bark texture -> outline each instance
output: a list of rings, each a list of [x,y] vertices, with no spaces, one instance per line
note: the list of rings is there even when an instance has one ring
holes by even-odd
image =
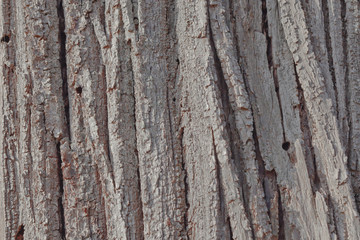
[[[2,0],[0,7],[0,225],[0,239],[337,239],[360,239],[360,67],[359,0],[221,0],[104,0],[100,1],[80,0],[34,1]]]

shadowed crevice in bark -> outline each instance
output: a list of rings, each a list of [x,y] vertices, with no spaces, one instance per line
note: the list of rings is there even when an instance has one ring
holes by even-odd
[[[18,102],[22,99],[18,95],[17,90],[18,79],[16,73],[16,36],[11,36],[12,30],[16,24],[15,20],[16,12],[16,8],[13,1],[7,0],[1,2],[0,17],[0,25],[2,34],[1,39],[0,46],[2,50],[0,59],[0,95],[2,99],[0,99],[1,113],[0,127],[1,131],[0,136],[1,148],[0,152],[2,153],[0,166],[2,166],[0,176],[3,177],[0,181],[0,197],[3,202],[0,202],[0,212],[4,214],[0,216],[0,221],[4,222],[3,226],[9,227],[6,235],[9,239],[11,234],[14,234],[19,223],[19,212],[20,204],[19,199],[21,198],[20,187],[21,182],[19,176],[23,175],[20,171],[21,158],[19,160],[17,149],[19,145],[19,140],[15,141],[19,126],[19,110]]]
[[[65,113],[65,117],[67,126],[68,134],[70,140],[71,142],[70,125],[69,100],[68,89],[67,69],[66,54],[66,42],[65,23],[65,19],[63,5],[63,0],[58,0],[57,11],[58,16],[59,20],[59,41],[60,47],[59,58],[61,71],[62,83],[62,91],[63,101]]]
[[[340,0],[341,5],[341,9],[342,31],[342,36],[343,42],[342,40],[343,52],[343,60],[345,72],[345,80],[344,78],[345,86],[345,96],[346,112],[348,123],[349,128],[348,141],[347,145],[346,154],[348,158],[348,163],[352,162],[351,161],[351,148],[352,132],[350,112],[350,102],[349,79],[348,58],[348,53],[347,55],[348,47],[347,38],[346,15],[346,4],[345,0]]]
[[[24,240],[24,236],[25,228],[23,224],[21,225],[20,225],[15,236],[15,240]]]
[[[274,225],[274,217],[277,222],[284,221],[279,219],[283,215],[275,214],[281,212],[278,205],[278,212],[274,211],[271,203],[275,200],[278,195],[277,177],[275,170],[269,171],[265,170],[265,163],[263,158],[261,154],[258,138],[255,125],[255,122],[253,122],[253,135],[255,150],[255,155],[257,163],[259,178],[262,183],[263,188],[264,192],[265,202],[267,207],[268,213],[271,222],[271,226],[274,235],[278,235],[278,230],[279,224]]]
[[[310,121],[306,107],[306,103],[303,90],[301,85],[297,71],[295,61],[293,65],[295,75],[295,79],[297,86],[298,96],[299,102],[299,106],[295,106],[299,108],[300,126],[302,132],[304,144],[305,154],[305,160],[312,190],[314,194],[320,189],[321,183],[318,175],[317,170],[316,158],[313,145],[312,144],[312,135],[309,121]]]
[[[277,189],[278,193],[278,202],[279,218],[278,216],[279,222],[279,232],[278,239],[286,239],[285,236],[285,225],[283,209],[282,204],[281,197],[281,193],[278,185]]]
[[[108,161],[109,166],[107,167],[109,168],[113,186],[115,191],[116,187],[114,172],[114,168],[113,159],[110,146],[110,136],[109,138],[110,133],[109,129],[108,112],[109,111],[108,104],[108,97],[106,91],[105,91],[103,96],[104,100],[104,105],[105,109],[104,113],[105,122],[104,126],[105,130],[105,146],[106,146],[104,150],[106,153]],[[103,70],[103,72],[102,76],[103,80],[105,83],[104,85],[106,86],[107,77],[106,76],[106,68],[104,65]]]
[[[133,110],[132,114],[134,119],[133,128],[135,133],[134,135],[135,141],[134,139],[134,144],[135,148],[134,149],[134,153],[136,157],[137,173],[137,182],[139,193],[139,204],[141,220],[141,225],[137,227],[141,230],[141,236],[143,239],[144,229],[143,215],[144,216],[142,205],[143,207],[142,194],[141,177],[139,165],[139,155],[137,147],[137,132],[136,121],[137,123],[136,116],[136,100],[135,93],[134,74],[134,70],[133,65],[132,58],[129,58],[130,66],[130,68],[132,72],[132,90],[131,95],[133,99]],[[130,54],[128,55],[131,55],[132,48],[131,45],[131,41],[130,39],[127,43],[126,47],[130,48],[129,49]]]
[[[240,48],[238,42],[238,37],[236,27],[237,27],[236,24],[235,18],[236,19],[234,12],[234,0],[229,0],[229,5],[230,23],[230,31],[232,31],[231,36],[232,34],[233,40],[233,45],[235,46],[237,62],[239,63],[240,70],[242,71],[242,67],[240,65]]]
[[[267,11],[266,0],[262,0],[262,31],[266,38],[267,50],[266,49],[268,65],[270,72],[273,67],[272,47],[272,39],[269,34],[268,30],[268,20]]]
[[[56,145],[57,159],[58,167],[58,171],[59,191],[59,196],[58,200],[59,214],[60,227],[59,231],[62,238],[62,239],[66,239],[65,216],[64,213],[63,199],[64,193],[63,174],[62,171],[62,161],[61,154],[60,143],[59,141]]]
[[[188,195],[189,187],[187,182],[188,178],[183,149],[183,134],[184,129],[181,125],[181,114],[180,105],[182,88],[179,83],[179,66],[180,64],[178,48],[178,36],[176,30],[176,24],[178,20],[178,11],[176,8],[176,0],[171,0],[166,2],[166,23],[168,40],[167,43],[168,48],[166,56],[168,75],[166,86],[166,96],[168,115],[170,127],[171,151],[172,149],[173,168],[181,171],[173,185],[174,188],[180,187],[181,191],[176,193],[177,197],[176,204],[179,209],[179,214],[181,221],[181,235],[189,240],[188,229],[188,223],[187,212],[189,208]]]
[[[189,239],[188,228],[188,211],[190,206],[188,196],[189,190],[188,181],[188,177],[186,163],[184,157],[183,150],[184,152],[183,142],[184,128],[181,128],[179,131],[179,141],[181,149],[181,157],[182,163],[181,161],[182,167],[183,178],[184,184],[184,190],[185,206],[184,223],[184,227],[186,234],[186,238]]]
[[[332,41],[330,33],[330,29],[329,22],[330,21],[329,16],[329,10],[327,2],[327,0],[321,0],[322,2],[322,10],[324,22],[325,42],[327,51],[327,55],[329,67],[329,71],[331,75],[333,86],[335,92],[335,96],[336,104],[335,103],[337,118],[339,121],[339,110],[338,97],[338,93],[336,79],[334,67],[334,65],[332,53],[332,46],[331,41]]]

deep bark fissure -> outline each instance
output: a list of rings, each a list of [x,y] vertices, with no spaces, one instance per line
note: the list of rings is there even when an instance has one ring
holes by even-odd
[[[67,72],[66,47],[66,43],[65,22],[65,18],[63,4],[63,0],[58,0],[57,11],[58,16],[59,20],[59,41],[60,47],[59,58],[61,71],[62,85],[62,94],[65,113],[65,117],[68,133],[69,140],[71,141],[70,126],[70,117],[69,102],[68,85]]]
[[[346,154],[348,158],[348,167],[350,170],[351,156],[352,134],[352,124],[350,110],[350,96],[351,92],[349,88],[349,78],[348,57],[348,46],[347,37],[346,16],[347,12],[345,0],[340,0],[341,5],[341,9],[342,31],[342,36],[343,42],[342,40],[343,54],[343,60],[345,72],[345,80],[344,78],[345,86],[345,100],[346,114],[349,128],[349,132],[347,141],[348,141],[347,145]]]
[[[183,177],[184,177],[183,182],[184,180],[184,188],[185,194],[184,192],[185,204],[184,224],[184,226],[187,240],[188,238],[189,240],[188,225],[188,211],[190,207],[189,201],[188,198],[189,189],[188,182],[188,176],[187,172],[186,163],[184,157],[183,137],[184,133],[184,127],[182,127],[179,131],[179,140],[181,152],[181,158],[182,162],[181,162]]]
[[[229,29],[232,29],[232,34],[233,45],[235,46],[235,50],[236,56],[237,61],[239,64],[240,71],[242,71],[240,64],[240,51],[238,43],[238,39],[236,27],[237,27],[236,22],[236,18],[234,14],[234,4],[233,0],[229,0],[229,8],[230,20],[230,24]]]
[[[273,80],[274,82],[275,90],[278,101],[280,113],[280,120],[282,128],[283,138],[283,145],[287,146],[289,143],[286,139],[283,111],[280,93],[279,81],[277,77],[277,66],[275,66],[273,61],[272,44],[272,39],[269,34],[268,18],[266,0],[262,0],[262,31],[265,36],[266,40],[266,48],[267,46],[266,52],[268,64],[269,71],[272,73]],[[287,152],[288,148],[288,147],[282,148]]]
[[[305,156],[306,164],[310,180],[312,191],[315,194],[318,189],[319,191],[321,182],[317,172],[316,155],[315,157],[314,147],[312,143],[312,135],[310,127],[309,118],[306,107],[306,103],[304,94],[304,90],[302,88],[297,71],[295,62],[293,62],[294,73],[295,75],[295,79],[297,86],[299,105],[298,107],[300,120],[300,126],[303,137],[305,148]]]
[[[327,51],[327,55],[329,67],[329,69],[331,76],[333,84],[335,95],[336,105],[335,103],[336,109],[337,119],[340,120],[339,117],[339,112],[338,95],[338,91],[337,86],[335,73],[334,69],[334,65],[332,53],[332,45],[331,43],[332,41],[330,33],[330,25],[329,20],[330,22],[329,15],[329,10],[327,2],[329,2],[326,0],[322,0],[322,9],[324,24],[325,42]]]
[[[229,230],[230,238],[232,240],[234,240],[233,233],[231,226],[231,221],[229,216],[227,219],[227,221]]]
[[[278,215],[279,225],[279,232],[278,239],[286,239],[285,234],[285,228],[284,223],[285,225],[283,209],[282,205],[281,196],[280,190],[278,185],[278,190],[277,188],[278,194],[278,207],[279,213],[278,211],[279,217]]]
[[[267,9],[266,0],[262,0],[262,31],[266,38],[267,49],[266,52],[269,70],[274,67],[273,65],[272,46],[272,39],[269,34],[268,23]]]
[[[20,225],[15,236],[15,240],[24,240],[24,236],[25,228],[23,224],[21,225]]]
[[[141,177],[139,165],[139,154],[137,148],[137,136],[136,117],[136,105],[135,88],[134,77],[133,66],[133,62],[131,57],[129,60],[130,64],[130,68],[132,72],[131,77],[132,75],[132,90],[131,94],[133,99],[133,104],[134,130],[134,145],[135,143],[134,153],[136,157],[137,171],[137,182],[139,193],[139,204],[141,220],[141,226],[139,226],[142,230],[143,231],[144,231],[143,214],[142,199],[141,192],[142,194]],[[130,55],[132,50],[131,45],[131,39],[130,41],[130,46],[128,43],[127,46],[129,48]]]
[[[224,223],[226,223],[228,216],[226,216],[226,214],[228,215],[225,204],[225,196],[224,190],[222,184],[221,168],[218,157],[215,140],[214,133],[213,129],[211,127],[212,140],[212,144],[215,161],[215,166],[217,185],[217,189],[220,205],[220,211],[222,216],[217,216],[220,217],[221,217]],[[231,224],[228,225],[230,227],[229,232],[231,231]]]
[[[57,142],[56,145],[57,158],[58,170],[59,191],[58,205],[59,207],[59,212],[60,230],[59,228],[60,235],[62,239],[66,239],[65,217],[64,210],[63,202],[64,190],[63,176],[62,167],[62,159],[61,155],[60,142]]]
[[[115,178],[114,171],[114,166],[113,161],[110,144],[110,133],[109,129],[108,112],[109,108],[108,107],[108,98],[107,93],[104,94],[104,98],[105,116],[105,125],[104,123],[105,131],[105,136],[106,140],[105,141],[106,145],[106,149],[104,149],[106,152],[108,160],[110,173],[114,190],[115,192],[116,188]],[[105,82],[105,86],[107,85],[106,80],[106,68],[104,65],[103,70],[103,78]]]
[[[241,163],[240,159],[240,155],[234,143],[239,141],[239,134],[237,129],[235,125],[235,115],[230,102],[229,91],[222,68],[221,63],[217,51],[212,30],[211,20],[210,13],[210,4],[208,0],[207,4],[208,14],[208,20],[209,41],[210,45],[213,55],[214,61],[214,65],[216,72],[217,81],[215,81],[219,92],[219,96],[222,106],[224,113],[225,119],[225,126],[226,132],[229,138],[231,156],[235,161],[239,161]],[[255,234],[253,226],[253,222],[249,204],[250,200],[249,192],[249,187],[246,183],[246,178],[244,172],[243,173],[244,166],[241,166],[242,170],[238,171],[238,177],[240,178],[241,186],[239,186],[241,189],[241,193],[246,192],[246,194],[243,194],[243,199],[245,211],[250,222],[252,237],[255,238]]]

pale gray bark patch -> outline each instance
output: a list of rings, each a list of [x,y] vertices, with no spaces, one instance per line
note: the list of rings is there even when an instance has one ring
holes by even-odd
[[[14,1],[4,0],[0,6],[0,218],[0,239],[302,239],[360,239],[359,207],[360,203],[359,158],[360,154],[359,5],[358,0],[300,0],[225,1],[215,0],[199,1],[177,0],[166,1],[130,0],[77,1],[67,0]]]

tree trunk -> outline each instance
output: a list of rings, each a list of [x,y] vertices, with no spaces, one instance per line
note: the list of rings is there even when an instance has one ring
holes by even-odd
[[[2,0],[0,7],[0,154],[0,239],[360,239],[360,67],[359,0],[230,0],[226,1],[210,0],[108,0],[98,1],[80,0],[36,1]]]

